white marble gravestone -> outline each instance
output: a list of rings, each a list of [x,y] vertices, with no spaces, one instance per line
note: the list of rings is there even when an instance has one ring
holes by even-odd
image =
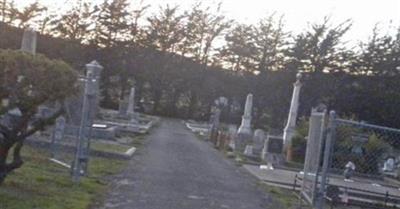
[[[255,129],[253,140],[253,151],[254,155],[259,156],[261,156],[262,151],[264,146],[265,136],[264,130],[258,129],[256,131]]]
[[[135,89],[133,86],[130,91],[129,100],[128,102],[127,113],[129,116],[134,117],[135,111],[134,113],[135,99]]]
[[[253,96],[252,94],[248,94],[245,105],[244,113],[242,117],[242,120],[241,125],[238,130],[238,134],[252,134],[251,125],[251,118],[253,102]]]
[[[284,149],[286,152],[286,159],[287,161],[291,161],[292,155],[292,139],[296,132],[297,110],[298,112],[299,106],[300,90],[303,84],[302,85],[301,80],[302,76],[299,72],[296,77],[296,81],[293,85],[293,91],[292,100],[290,104],[289,116],[288,117],[287,123],[284,129],[283,130],[283,143]]]
[[[297,79],[295,83],[293,84],[294,86],[289,113],[287,123],[284,129],[283,139],[284,141],[284,149],[288,149],[289,146],[291,146],[291,141],[295,133],[296,123],[298,111],[300,91],[302,86],[301,80],[302,76],[301,73],[298,73],[296,79]]]
[[[58,143],[59,143],[63,140],[66,123],[66,119],[62,116],[58,118],[57,117],[53,131],[51,144],[52,150],[51,148],[51,153],[52,157],[56,157],[54,156],[57,155],[58,149],[57,151]]]
[[[124,97],[124,99],[120,100],[119,109],[119,116],[122,118],[132,120],[130,121],[136,123],[137,121],[136,113],[134,112],[135,102],[135,89],[133,86],[130,90],[130,92],[129,97]]]

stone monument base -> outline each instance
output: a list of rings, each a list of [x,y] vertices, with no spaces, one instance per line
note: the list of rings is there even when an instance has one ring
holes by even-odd
[[[276,136],[268,135],[266,140],[265,140],[263,149],[262,150],[261,157],[262,161],[267,163],[267,164],[275,166],[284,164],[285,160],[285,157],[283,151],[283,138],[280,136]]]
[[[238,133],[235,138],[235,145],[234,147],[236,152],[243,153],[244,153],[246,146],[246,145],[251,144],[252,139],[252,135],[247,133]]]
[[[90,131],[90,128],[86,128],[85,133],[88,138],[89,135],[94,139],[113,140],[115,140],[117,133],[116,135],[117,130],[116,127],[110,126],[111,127],[101,128],[97,128],[93,127]],[[65,126],[65,135],[74,136],[78,136],[80,127],[79,126],[71,125],[69,125],[69,124]]]
[[[267,153],[263,153],[261,156],[263,162],[273,165],[274,167],[276,166],[283,165],[285,162],[285,158],[283,154]]]

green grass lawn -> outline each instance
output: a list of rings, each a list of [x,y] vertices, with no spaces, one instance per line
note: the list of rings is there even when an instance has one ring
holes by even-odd
[[[136,136],[135,136],[131,142],[129,144],[133,146],[138,147],[142,146],[144,143],[144,142],[146,135],[144,134]]]
[[[94,141],[94,142],[91,143],[91,149],[99,151],[107,152],[118,153],[125,153],[129,148],[130,150],[131,146],[125,145],[115,144],[103,143]]]
[[[276,207],[284,209],[295,209],[299,208],[299,199],[297,195],[291,190],[277,187],[268,185],[264,183],[259,183],[259,186],[270,195],[274,199],[276,206]],[[306,206],[304,202],[301,208],[304,209],[311,209],[311,207],[307,206]]]
[[[21,168],[9,175],[4,184],[0,186],[0,209],[87,209],[95,200],[99,200],[105,192],[108,184],[105,177],[118,173],[126,165],[126,161],[96,157],[91,157],[89,168],[89,177],[84,177],[79,185],[71,182],[71,178],[68,169],[48,161],[49,155],[45,150],[40,150],[25,146],[23,152],[25,163]]]

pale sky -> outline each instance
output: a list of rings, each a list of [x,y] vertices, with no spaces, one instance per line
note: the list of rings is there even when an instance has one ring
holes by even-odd
[[[354,42],[367,39],[371,33],[373,28],[376,23],[380,23],[380,27],[383,33],[392,32],[400,25],[400,0],[221,0],[223,4],[222,8],[224,13],[228,17],[236,20],[242,23],[256,23],[260,18],[265,16],[274,12],[284,15],[286,23],[286,30],[298,33],[306,29],[310,22],[321,22],[324,16],[328,15],[332,16],[332,22],[337,23],[350,18],[353,20],[353,26],[351,30],[345,38]],[[196,0],[145,0],[145,4],[150,4],[153,8],[147,12],[150,13],[156,11],[159,6],[168,4],[173,5],[178,5],[183,9],[189,8]],[[72,0],[14,0],[19,5],[25,5],[32,2],[37,1],[45,5],[58,10],[63,8],[66,2]],[[214,0],[202,0],[205,4],[210,3],[221,2]],[[93,2],[101,2],[104,0],[93,0]],[[132,0],[132,2],[139,2],[139,0]]]

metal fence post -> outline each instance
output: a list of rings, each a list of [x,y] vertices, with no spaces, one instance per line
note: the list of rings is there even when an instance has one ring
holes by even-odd
[[[72,178],[74,182],[79,182],[83,170],[84,174],[87,169],[88,157],[90,149],[90,136],[88,136],[88,129],[91,131],[93,120],[95,115],[95,111],[89,111],[98,107],[93,107],[97,102],[97,100],[93,100],[98,96],[99,80],[99,73],[103,68],[97,61],[93,61],[86,65],[87,70],[86,74],[84,91],[82,108],[82,112],[81,121],[79,129],[79,133],[76,145],[76,150],[74,159],[73,164],[71,167],[72,173]]]
[[[78,136],[76,148],[75,155],[72,168],[72,178],[74,182],[79,182],[81,174],[82,168],[82,160],[84,149],[83,151],[84,147],[83,141],[86,136],[87,132],[89,116],[89,108],[90,110],[89,101],[89,97],[90,93],[89,91],[93,76],[92,72],[88,72],[87,77],[85,82],[85,86],[83,100],[82,111],[82,115],[79,130],[79,134]]]
[[[333,143],[335,135],[336,127],[336,115],[335,111],[331,111],[330,113],[326,139],[325,141],[325,145],[323,161],[322,169],[321,174],[321,180],[319,192],[317,201],[316,206],[317,209],[323,209],[325,204],[325,193],[327,184],[326,184],[331,155],[332,153]]]

